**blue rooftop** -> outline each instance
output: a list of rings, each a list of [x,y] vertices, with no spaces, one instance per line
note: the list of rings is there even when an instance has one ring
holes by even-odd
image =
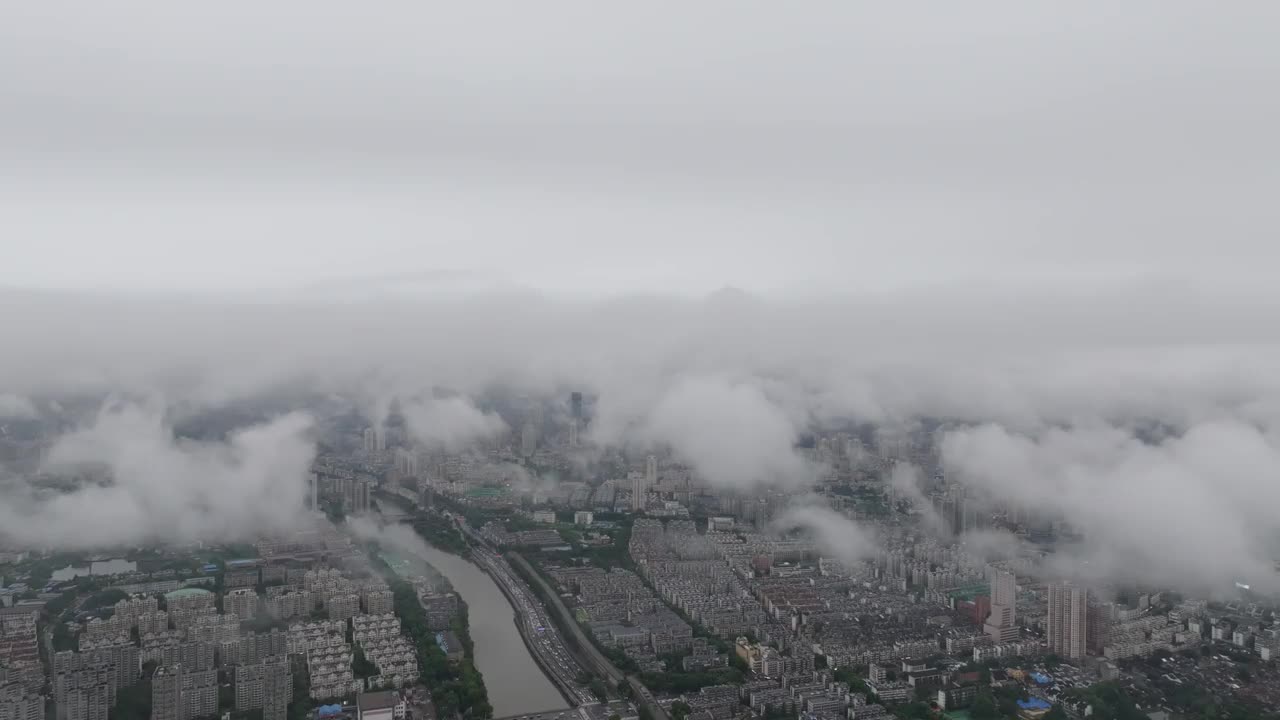
[[[1046,710],[1051,709],[1052,706],[1046,701],[1039,698],[1029,698],[1031,699],[1017,701],[1019,708],[1026,710]]]

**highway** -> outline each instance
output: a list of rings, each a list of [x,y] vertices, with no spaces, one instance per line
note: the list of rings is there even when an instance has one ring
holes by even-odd
[[[639,703],[649,707],[650,711],[657,720],[670,720],[668,713],[657,701],[652,692],[635,677],[626,675],[610,662],[586,636],[572,614],[557,594],[519,553],[511,551],[510,556],[542,589],[553,605],[552,609],[562,621],[563,626],[574,633],[576,641],[597,673],[608,678],[616,687],[624,683],[629,685]]]
[[[671,720],[670,716],[649,689],[635,677],[626,675],[610,662],[585,634],[559,596],[518,552],[511,551],[508,555],[543,591],[551,606],[545,609],[555,613],[561,621],[561,626],[572,633],[580,654],[571,656],[537,599],[528,594],[529,586],[512,571],[511,567],[492,547],[489,542],[466,523],[464,519],[446,511],[445,515],[453,520],[472,545],[472,554],[478,557],[484,555],[503,572],[491,571],[495,580],[501,587],[510,592],[520,591],[524,600],[522,607],[535,608],[537,621],[546,631],[542,634],[553,636],[562,656],[572,661],[573,656],[586,660],[596,674],[607,679],[616,687],[625,683],[630,687],[637,702],[648,707],[655,720]],[[574,662],[574,676],[579,666]],[[593,697],[585,702],[594,702]]]
[[[576,678],[582,669],[566,647],[559,633],[546,615],[541,605],[514,573],[503,558],[489,550],[473,546],[471,559],[491,575],[516,609],[516,619],[527,645],[570,702],[575,705],[595,702],[596,698],[586,689],[579,685]]]

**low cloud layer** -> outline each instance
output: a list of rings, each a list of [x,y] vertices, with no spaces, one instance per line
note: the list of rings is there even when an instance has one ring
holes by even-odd
[[[309,432],[312,420],[304,414],[293,414],[235,432],[225,443],[199,443],[176,439],[159,408],[134,405],[106,407],[89,426],[59,438],[49,451],[46,467],[54,471],[103,473],[102,484],[91,482],[71,492],[38,496],[13,494],[0,500],[0,540],[44,547],[81,548],[136,545],[141,543],[253,538],[265,532],[287,529],[300,518],[306,493],[307,473],[315,451]]]
[[[0,355],[0,392],[49,408],[53,398],[74,409],[76,397],[158,397],[187,416],[271,396],[278,407],[292,407],[279,398],[341,396],[375,422],[396,398],[412,439],[449,450],[511,431],[482,398],[500,397],[547,401],[547,438],[562,432],[569,391],[590,397],[582,451],[605,444],[624,444],[634,457],[665,447],[716,488],[803,488],[818,477],[796,441],[814,428],[875,425],[881,438],[903,437],[930,419],[943,422],[944,471],[988,499],[1007,499],[1061,518],[1087,539],[1058,553],[1083,571],[1117,578],[1137,566],[1154,581],[1214,585],[1238,579],[1263,586],[1274,551],[1275,524],[1261,513],[1275,495],[1276,429],[1280,427],[1280,340],[1269,320],[1280,308],[1270,296],[1241,298],[1102,287],[1091,293],[1047,289],[1019,295],[997,290],[812,298],[755,296],[729,291],[698,299],[667,297],[578,298],[540,294],[375,298],[320,304],[287,297],[251,306],[229,299],[150,300],[9,292],[25,312],[9,331],[21,352]],[[281,419],[233,435],[215,450],[174,440],[161,410],[115,409],[53,447],[50,460],[97,459],[114,464],[125,491],[91,488],[33,512],[13,511],[17,535],[44,540],[88,514],[117,519],[75,542],[130,540],[151,531],[182,537],[254,527],[257,508],[274,507],[270,487],[290,484],[311,450],[302,421]],[[930,510],[911,477],[888,478],[928,519]],[[245,487],[225,514],[190,510],[219,505],[228,477]],[[819,511],[804,523],[833,537],[835,518]],[[265,433],[280,447],[245,445]],[[167,512],[153,512],[140,498],[153,496]],[[154,514],[138,531],[130,519]],[[27,496],[12,507],[35,508]],[[130,323],[107,332],[120,316]]]
[[[1049,568],[1089,579],[1118,579],[1205,590],[1225,590],[1238,581],[1268,590],[1280,589],[1274,568],[1280,524],[1273,509],[1280,503],[1280,439],[1270,430],[1230,420],[1196,424],[1182,434],[1151,443],[1136,439],[1129,430],[1107,426],[1054,429],[1032,436],[1015,434],[995,424],[949,433],[943,444],[943,462],[961,480],[1034,517],[1063,521],[1083,535],[1083,543],[1062,547]]]
[[[470,399],[455,396],[446,398],[432,398],[421,400],[402,401],[400,407],[410,434],[414,440],[427,446],[452,451],[461,449],[476,441],[499,438],[510,430],[498,414],[482,412]]]
[[[658,399],[640,430],[639,437],[672,448],[677,457],[697,468],[701,476],[713,485],[723,487],[756,488],[767,486],[793,487],[812,481],[814,473],[794,451],[798,430],[782,409],[768,398],[757,384],[716,377],[692,377],[676,383]]]
[[[0,419],[16,419],[29,418],[35,416],[37,410],[32,402],[26,398],[12,394],[0,393]]]
[[[825,553],[845,563],[852,564],[869,558],[876,552],[878,545],[875,536],[857,523],[831,509],[810,503],[801,502],[789,508],[773,522],[773,528],[783,531],[802,529],[809,531]]]

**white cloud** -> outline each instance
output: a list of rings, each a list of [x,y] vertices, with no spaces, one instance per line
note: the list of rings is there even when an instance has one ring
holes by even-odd
[[[944,463],[956,476],[1002,500],[1049,517],[1061,517],[1084,534],[1084,544],[1060,548],[1058,569],[1097,578],[1128,579],[1202,590],[1226,590],[1237,580],[1261,587],[1280,587],[1272,562],[1280,523],[1272,509],[1280,502],[1280,444],[1256,427],[1232,421],[1197,423],[1185,433],[1148,445],[1124,429],[1102,426],[1050,430],[1035,436],[1017,435],[993,424],[949,433],[943,443]]]
[[[751,488],[765,485],[794,486],[812,480],[813,472],[793,449],[797,432],[786,412],[770,400],[756,384],[719,377],[691,377],[674,383],[656,402],[640,430],[641,437],[671,446],[677,456],[691,464],[704,479],[717,486]]]
[[[33,403],[27,398],[12,394],[0,393],[0,418],[28,418],[36,416],[36,409]]]
[[[37,546],[90,547],[152,542],[254,538],[266,532],[287,528],[301,517],[314,445],[309,436],[312,420],[303,414],[293,414],[235,432],[223,443],[199,443],[176,439],[158,408],[124,405],[105,408],[92,425],[58,439],[48,454],[49,468],[69,470],[89,466],[106,468],[113,482],[105,485],[89,484],[77,490],[44,498],[10,497],[0,504],[0,535]]]
[[[450,450],[458,450],[476,441],[497,438],[509,431],[506,424],[498,415],[482,411],[466,398],[452,395],[452,397],[402,401],[401,408],[411,435],[417,440],[425,444]]]

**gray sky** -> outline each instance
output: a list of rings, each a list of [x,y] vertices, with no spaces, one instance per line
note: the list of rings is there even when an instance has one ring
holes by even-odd
[[[348,3],[282,0],[201,4],[122,0],[111,3],[8,3],[0,30],[0,285],[31,287],[232,290],[306,286],[331,279],[408,274],[455,287],[522,285],[557,290],[702,292],[728,283],[756,290],[857,290],[949,285],[1115,283],[1140,275],[1192,280],[1208,288],[1269,285],[1280,204],[1280,99],[1280,6],[1270,2],[1025,3],[665,2]]]

